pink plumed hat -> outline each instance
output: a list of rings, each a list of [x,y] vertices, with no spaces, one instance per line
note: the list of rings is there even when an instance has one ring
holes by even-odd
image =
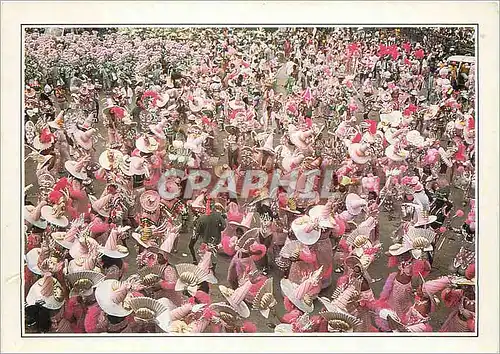
[[[87,178],[86,167],[90,160],[90,156],[86,156],[76,161],[66,161],[65,163],[65,167],[68,172],[75,178],[83,180]]]
[[[75,241],[69,251],[70,256],[75,259],[82,257],[87,257],[88,255],[93,253],[99,249],[99,245],[96,240],[90,237],[86,236],[82,236]]]
[[[110,233],[105,244],[106,245],[98,250],[103,254],[111,258],[119,259],[128,256],[129,252],[125,246],[118,244],[118,240],[120,235],[127,229],[123,229],[113,228]]]
[[[301,155],[294,155],[286,156],[282,161],[282,165],[283,169],[287,172],[289,172],[295,167],[299,166],[299,165],[304,159],[304,155],[300,154]]]
[[[100,307],[106,314],[118,317],[125,317],[132,313],[132,309],[128,306],[125,305],[125,300],[129,295],[131,288],[130,284],[111,279],[109,279],[100,283],[95,290],[95,297]]]
[[[224,297],[233,308],[241,317],[246,318],[250,317],[250,311],[247,305],[244,300],[253,284],[248,280],[242,285],[235,290],[230,289],[222,285],[219,286],[220,291]]]
[[[305,313],[309,313],[313,311],[314,307],[312,299],[313,295],[318,293],[318,287],[323,267],[321,267],[315,271],[302,281],[301,284],[296,284],[292,282],[288,279],[282,279],[280,283],[281,289],[284,295],[298,308]]]
[[[205,192],[201,192],[190,204],[191,208],[195,209],[196,210],[205,210],[206,206],[204,202],[205,198]]]
[[[353,143],[354,144],[350,144],[348,149],[349,155],[352,161],[358,164],[364,164],[368,162],[371,158],[371,156],[366,154],[367,151],[369,146],[367,144]]]
[[[300,149],[305,150],[309,148],[311,144],[306,142],[306,139],[313,135],[313,132],[310,130],[306,131],[300,131],[290,134],[290,140],[293,145]]]
[[[313,219],[317,219],[318,221],[319,227],[324,228],[333,228],[335,224],[334,218],[332,214],[333,200],[328,200],[325,205],[319,205],[312,207],[308,214]]]
[[[51,234],[51,235],[57,243],[66,249],[70,250],[74,243],[79,232],[79,227],[73,224],[67,232],[55,232]]]

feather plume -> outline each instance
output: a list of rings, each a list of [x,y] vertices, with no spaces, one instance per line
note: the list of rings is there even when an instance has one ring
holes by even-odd
[[[463,290],[459,289],[458,289],[447,288],[442,291],[441,296],[442,299],[446,307],[451,308],[452,308],[458,305],[463,295]]]
[[[257,328],[255,324],[254,323],[249,321],[245,321],[241,329],[241,332],[244,333],[255,333],[257,332]]]
[[[392,268],[398,265],[399,262],[397,257],[395,256],[389,256],[388,259],[387,267],[390,268]]]
[[[85,315],[84,325],[86,333],[97,333],[104,332],[105,330],[104,326],[101,324],[99,322],[102,311],[100,307],[96,304],[95,305],[88,308],[86,316]]]
[[[291,312],[295,310],[299,311],[298,310],[292,302],[285,296],[284,299],[284,307],[287,312]]]
[[[431,268],[430,263],[426,260],[416,260],[413,262],[412,271],[412,275],[413,277],[417,277],[421,275],[424,278],[430,274]]]
[[[299,258],[301,260],[307,263],[312,264],[316,262],[316,258],[315,254],[311,252],[305,248],[303,248],[300,253]]]
[[[66,177],[62,177],[64,178],[59,179],[59,181],[55,184],[53,189],[59,191],[60,191],[69,187],[70,185],[68,180]]]
[[[300,310],[296,309],[290,311],[283,316],[281,320],[281,322],[289,324],[296,322],[298,318],[302,315],[302,312]]]
[[[394,281],[397,275],[397,272],[392,272],[388,277],[385,283],[382,291],[378,299],[384,301],[388,299],[392,291],[394,283]]]
[[[50,202],[56,205],[63,196],[63,194],[58,190],[54,190],[50,192],[48,197]]]

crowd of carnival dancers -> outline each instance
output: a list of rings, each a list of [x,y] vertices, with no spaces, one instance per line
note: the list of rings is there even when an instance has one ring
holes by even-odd
[[[451,55],[465,54],[431,41],[432,35],[446,35],[456,48],[473,45],[474,31],[465,29],[419,29],[426,35],[420,44],[397,29],[293,29],[217,28],[167,29],[157,28],[61,33],[53,29],[29,31],[26,36],[25,132],[26,160],[35,160],[25,172],[32,183],[25,187],[24,226],[24,270],[25,332],[30,333],[247,333],[261,331],[254,320],[261,315],[276,333],[331,332],[465,332],[475,331],[475,58]],[[448,273],[430,272],[436,254],[451,241],[462,243]],[[381,215],[399,225],[381,245]],[[448,308],[446,322],[436,329],[429,322],[438,307]],[[369,267],[378,257],[387,262],[388,272],[376,275]],[[216,265],[223,259],[230,259],[227,273]],[[385,283],[379,295],[372,292],[374,282]]]

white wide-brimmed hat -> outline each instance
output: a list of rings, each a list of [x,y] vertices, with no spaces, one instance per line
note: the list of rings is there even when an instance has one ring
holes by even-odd
[[[260,202],[268,201],[277,195],[274,193],[276,193],[277,188],[276,187],[270,194],[268,189],[267,187],[263,187],[255,192],[253,196],[254,198],[249,204],[249,206],[252,206]]]
[[[228,288],[222,285],[219,285],[219,290],[226,300],[231,306],[241,317],[246,318],[250,317],[250,311],[247,305],[244,300],[248,293],[252,285],[252,284],[248,279],[243,285],[239,287],[235,290]]]
[[[54,156],[52,155],[35,155],[35,157],[34,158],[37,163],[36,170],[38,171],[44,168],[50,161]]]
[[[76,161],[66,161],[64,165],[67,171],[74,177],[78,179],[84,180],[87,179],[86,166],[90,161],[90,156],[86,156]]]
[[[40,134],[36,136],[33,140],[33,147],[38,150],[41,151],[49,149],[55,142],[55,137],[54,135],[50,133],[50,129],[46,127],[41,130]],[[42,139],[43,137],[43,141],[42,143]]]
[[[364,164],[371,160],[371,156],[366,154],[367,149],[368,151],[369,145],[366,144],[354,143],[349,145],[348,149],[349,155],[352,161],[358,164]]]
[[[425,143],[425,139],[420,133],[418,130],[410,130],[406,135],[406,140],[412,145],[416,147],[421,147]]]
[[[51,236],[57,243],[66,249],[70,250],[75,241],[78,234],[79,234],[79,230],[78,227],[73,227],[73,226],[66,232],[52,232]]]
[[[345,203],[346,204],[346,208],[349,213],[350,214],[355,216],[360,214],[362,210],[362,208],[366,206],[367,204],[366,200],[363,199],[356,194],[355,193],[351,193],[347,195]]]
[[[119,259],[127,257],[129,255],[129,251],[125,246],[118,244],[118,240],[119,236],[129,229],[131,227],[127,226],[125,227],[113,228],[110,233],[104,246],[99,248],[99,252],[111,258],[115,259]]]
[[[170,98],[170,97],[168,93],[169,92],[165,92],[160,95],[160,96],[156,101],[156,105],[158,108],[162,108],[169,102]]]
[[[303,315],[299,317],[297,321],[293,324],[283,323],[278,324],[274,329],[274,333],[280,334],[295,333],[302,333],[307,331],[311,329],[314,324],[310,318],[308,313],[304,313]]]
[[[158,150],[159,145],[157,141],[153,137],[147,136],[142,136],[137,139],[135,144],[138,150],[144,153],[153,153]]]
[[[245,214],[241,221],[242,222],[230,221],[229,224],[237,226],[242,228],[245,230],[249,230],[251,226],[253,219],[254,214],[253,212],[249,212]]]
[[[215,175],[219,178],[223,177],[223,176],[227,177],[227,173],[231,173],[232,169],[231,168],[228,164],[220,164],[222,165],[217,165],[213,168],[214,172]]]
[[[308,277],[301,282],[301,284],[296,284],[292,282],[288,279],[281,279],[280,285],[283,295],[287,297],[297,308],[306,313],[310,313],[314,311],[313,296],[313,291],[317,288],[320,281],[321,274],[323,266],[314,272]]]
[[[336,223],[334,218],[332,214],[333,200],[329,200],[325,205],[319,205],[315,206],[308,211],[309,216],[313,219],[317,219],[319,222],[319,227],[324,228],[333,228]]]
[[[62,129],[64,126],[64,118],[63,120],[65,110],[61,110],[54,120],[47,123],[49,126],[50,127],[56,129]]]
[[[318,240],[321,234],[318,223],[315,222],[311,217],[307,215],[302,216],[297,218],[292,222],[291,227],[292,231],[299,241],[306,245],[311,245],[315,244]]]
[[[191,208],[197,211],[201,212],[205,210],[206,209],[205,198],[206,192],[202,192],[189,204]]]
[[[189,108],[191,112],[195,113],[199,112],[203,109],[204,103],[204,102],[203,98],[199,97],[194,97],[193,100],[189,101]]]
[[[274,137],[274,133],[270,133],[267,138],[263,146],[258,148],[257,149],[257,150],[264,151],[270,154],[274,155],[275,153],[274,146],[273,148]]]
[[[36,207],[31,205],[28,205],[24,207],[24,219],[31,224],[41,229],[45,229],[47,226],[47,221],[42,219],[41,209],[48,204],[47,203],[46,201],[41,201]]]
[[[106,107],[102,110],[103,115],[107,115],[106,116],[110,115],[110,114],[113,109],[116,115],[117,114],[124,117],[120,117],[122,118],[127,117],[129,114],[126,108],[122,107],[119,106],[115,104],[112,98],[107,98],[105,102]]]
[[[310,148],[312,143],[313,142],[307,139],[309,139],[313,136],[314,132],[311,130],[307,130],[309,131],[299,131],[289,134],[290,142],[298,148],[302,150],[306,150]]]
[[[180,196],[181,190],[179,186],[174,180],[170,179],[164,174],[160,177],[160,178],[158,182],[158,192],[161,198],[168,201],[168,200],[172,200]]]
[[[128,161],[128,169],[127,173],[130,175],[136,175],[141,176],[149,173],[146,162],[144,158],[137,156],[133,156],[128,159],[124,159],[126,165]]]
[[[394,128],[389,128],[385,131],[384,136],[386,141],[390,144],[395,144],[401,140],[401,138],[405,136],[406,132],[408,132],[408,128],[402,128],[398,129]]]
[[[92,113],[90,113],[81,125],[77,123],[77,127],[82,130],[85,131],[86,131],[93,127],[92,126],[94,122],[94,114]]]
[[[385,114],[384,113],[380,114],[380,123],[383,129],[384,128],[390,128],[388,127],[397,128],[400,124],[402,119],[402,115],[400,111],[393,111],[393,112]]]
[[[69,223],[69,222],[66,216],[64,216],[64,212],[61,208],[55,209],[54,207],[50,206],[44,206],[41,210],[41,214],[44,219],[51,224],[60,227],[66,227]]]
[[[422,226],[434,223],[437,219],[437,216],[433,215],[429,215],[428,211],[421,208],[416,208],[417,216],[418,217],[417,221],[414,225],[415,227]]]
[[[386,156],[390,159],[396,162],[400,162],[405,160],[409,155],[408,151],[403,149],[399,144],[395,144],[397,145],[390,145],[386,148],[385,153]]]
[[[166,119],[162,119],[159,123],[149,125],[149,128],[152,133],[157,137],[162,140],[166,139],[166,136],[164,131],[167,124],[168,123]]]
[[[108,315],[119,317],[125,317],[132,313],[132,308],[130,307],[129,300],[131,297],[130,284],[112,279],[108,279],[99,283],[95,290],[95,298],[100,308]]]
[[[388,253],[393,256],[398,256],[403,254],[411,250],[411,247],[407,244],[395,243],[391,245],[388,250]]]
[[[111,203],[113,196],[112,194],[107,194],[98,199],[92,198],[90,198],[92,209],[100,215],[104,217],[109,217],[112,208]]]
[[[29,305],[35,305],[39,301],[43,301],[43,307],[52,310],[57,310],[61,308],[64,304],[64,298],[63,291],[61,285],[57,279],[53,277],[51,273],[46,273],[43,278],[39,279],[36,283],[32,285],[26,297],[26,303]]]
[[[439,105],[431,105],[425,110],[424,115],[424,120],[428,120],[432,119],[436,116],[439,111],[440,107]]]
[[[86,131],[78,130],[77,129],[74,135],[75,140],[79,146],[88,151],[92,149],[93,145],[93,136],[97,131],[97,130],[93,128]]]
[[[143,209],[148,212],[152,212],[156,211],[159,207],[161,202],[161,198],[159,193],[157,191],[153,190],[147,190],[142,193],[140,197],[140,204]]]
[[[26,252],[25,258],[28,269],[33,273],[38,275],[42,275],[43,273],[38,266],[38,262],[41,252],[41,248],[32,248],[27,254]]]
[[[105,170],[115,169],[119,168],[123,163],[124,156],[123,155],[119,150],[111,149],[107,149],[100,154],[99,159],[99,163]]]
[[[133,232],[132,234],[132,238],[139,244],[146,249],[152,247],[156,247],[158,246],[156,242],[153,238],[153,231],[151,227],[145,226],[147,227],[140,228],[142,229],[138,232]]]
[[[229,107],[233,110],[241,110],[245,109],[245,103],[241,100],[236,99],[229,102]]]

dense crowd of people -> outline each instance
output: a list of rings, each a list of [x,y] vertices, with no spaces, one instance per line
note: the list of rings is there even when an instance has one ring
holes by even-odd
[[[25,333],[247,333],[263,331],[254,318],[262,315],[276,333],[333,332],[475,332],[475,59],[468,50],[474,47],[474,30],[465,28],[178,28],[63,29],[30,29],[25,36],[25,117],[26,179],[24,215],[25,265],[24,273]],[[430,275],[435,256],[452,237],[461,244],[449,274]],[[388,239],[392,245],[381,244],[382,214],[399,223]],[[438,306],[449,309],[444,325],[432,329],[430,321]],[[369,266],[379,257],[387,261],[388,273],[374,274]],[[377,280],[385,283],[378,295],[372,288]],[[222,259],[230,259],[227,271],[218,266]]]

